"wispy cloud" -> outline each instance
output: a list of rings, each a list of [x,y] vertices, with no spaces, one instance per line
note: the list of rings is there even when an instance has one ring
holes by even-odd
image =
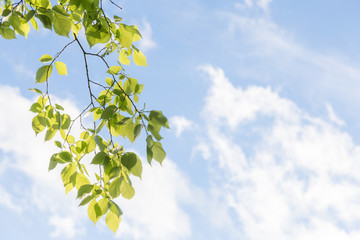
[[[240,8],[251,8],[255,6],[256,6],[264,10],[268,10],[269,6],[272,1],[273,0],[242,0],[244,1],[237,2],[235,5],[235,7]]]
[[[208,141],[208,146],[214,154],[216,172],[223,181],[217,181],[215,188],[224,193],[221,198],[228,207],[237,213],[232,221],[239,223],[238,230],[233,233],[248,239],[263,239],[265,235],[270,239],[356,239],[360,236],[359,216],[355,213],[360,211],[360,147],[354,144],[350,136],[331,122],[311,116],[299,108],[291,100],[284,98],[269,88],[257,87],[253,86],[246,89],[234,86],[225,76],[221,69],[205,66],[201,68],[207,73],[211,83],[203,113]],[[252,138],[246,138],[247,134],[251,134]]]
[[[142,39],[139,42],[139,46],[140,50],[146,52],[152,49],[156,48],[157,44],[156,43],[153,39],[152,33],[152,29],[150,24],[145,17],[142,21],[142,24],[139,26],[141,35],[142,35]]]
[[[329,53],[320,53],[314,49],[304,46],[297,40],[295,35],[289,31],[280,27],[268,15],[250,16],[226,12],[221,12],[220,17],[226,21],[228,26],[227,33],[229,43],[232,47],[234,57],[239,59],[238,70],[238,74],[243,78],[254,80],[258,82],[284,88],[289,92],[302,97],[304,101],[309,101],[309,99],[324,100],[331,103],[338,102],[346,106],[359,105],[360,76],[359,63],[345,58],[344,56],[336,55]]]
[[[178,137],[179,138],[184,131],[189,130],[193,127],[193,122],[189,120],[183,116],[174,116],[170,118],[170,124],[173,129],[174,127],[176,137]]]

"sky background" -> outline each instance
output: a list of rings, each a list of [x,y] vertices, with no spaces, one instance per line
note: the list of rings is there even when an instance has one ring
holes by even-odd
[[[360,66],[359,1],[320,0],[314,1],[262,0],[228,1],[202,0],[152,0],[118,1],[123,10],[112,8],[108,10],[125,19],[125,23],[138,25],[143,37],[137,46],[146,53],[149,67],[127,67],[127,71],[145,85],[142,97],[149,109],[160,109],[168,116],[172,129],[163,133],[167,157],[162,166],[144,164],[143,179],[134,181],[136,194],[132,200],[118,199],[124,213],[118,232],[114,235],[101,219],[96,226],[88,219],[86,208],[76,207],[79,203],[72,192],[65,196],[59,171],[47,172],[50,155],[58,149],[50,143],[44,143],[42,134],[36,138],[31,126],[32,113],[28,111],[34,99],[34,94],[26,90],[34,87],[36,69],[42,65],[38,60],[43,54],[55,55],[70,39],[56,37],[53,33],[43,29],[36,33],[32,28],[27,40],[19,36],[15,41],[0,40],[0,239],[156,239],[233,239],[252,240],[275,239],[279,240],[360,239]],[[73,116],[88,104],[88,95],[81,50],[74,44],[59,59],[68,65],[68,77],[52,75],[50,82],[50,91]],[[105,68],[93,60],[91,73],[94,79],[103,79]],[[145,143],[142,137],[131,149],[144,156]]]

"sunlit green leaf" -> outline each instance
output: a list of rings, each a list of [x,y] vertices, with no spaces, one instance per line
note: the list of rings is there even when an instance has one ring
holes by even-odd
[[[126,199],[130,199],[135,195],[135,191],[133,187],[130,185],[131,184],[125,181],[122,181],[120,187],[120,191],[122,196]]]
[[[149,124],[147,128],[151,133],[158,141],[162,139],[162,138],[159,132],[160,131],[160,127],[155,127],[154,125],[150,124]]]
[[[109,189],[110,196],[114,198],[118,197],[120,194],[121,190],[120,188],[123,181],[123,179],[119,177],[120,178],[117,178],[111,182]]]
[[[121,163],[129,170],[130,170],[136,165],[137,161],[141,161],[140,160],[135,153],[129,152],[128,152],[123,155],[122,155],[121,159]]]
[[[94,222],[95,225],[98,220],[99,220],[102,214],[101,215],[101,210],[98,204],[94,198],[89,204],[88,207],[88,215],[90,220]]]
[[[53,23],[54,31],[58,34],[62,36],[68,36],[71,29],[71,24],[72,22],[70,18],[70,15],[67,13],[65,11],[60,5],[57,5],[53,7]]]
[[[60,76],[61,75],[67,75],[67,68],[65,63],[58,61],[54,63],[57,70]]]
[[[39,113],[43,111],[43,109],[41,105],[42,104],[40,104],[37,102],[33,104],[32,105],[30,109],[30,111],[34,112],[35,113]]]
[[[95,196],[91,195],[89,196],[88,196],[81,201],[79,205],[80,206],[81,206],[85,205],[93,199],[95,198],[93,197]]]
[[[108,69],[107,73],[115,75],[119,73],[122,68],[121,66],[112,66]]]
[[[139,50],[134,50],[133,55],[133,59],[135,64],[139,66],[149,66],[147,65],[146,56]]]
[[[52,71],[52,65],[45,65],[41,67],[40,67],[37,72],[36,75],[36,83],[42,83],[46,81],[50,76]]]
[[[115,235],[121,221],[121,214],[116,210],[112,210],[115,208],[111,207],[109,212],[106,215],[105,220],[106,224],[109,228],[109,229],[113,231]]]
[[[5,39],[9,39],[7,40],[14,39],[16,38],[15,33],[16,32],[12,29],[8,27],[0,27],[0,35]]]
[[[169,128],[170,128],[168,120],[163,114],[161,111],[158,111],[152,110],[149,115],[149,118],[151,122],[155,125],[158,124],[164,127]]]
[[[81,186],[90,184],[90,182],[88,178],[83,174],[81,173],[77,173],[76,178],[76,188],[79,189],[81,188]]]
[[[154,145],[151,150],[152,150],[153,154],[153,158],[160,163],[164,160],[166,156],[166,152],[163,150],[162,145],[160,142],[154,142]]]
[[[59,153],[59,158],[66,162],[71,162],[72,160],[72,154],[70,152],[66,151],[63,151]]]
[[[128,59],[128,57],[126,53],[126,50],[123,48],[120,53],[119,55],[119,59],[120,63],[127,65],[131,64],[130,63],[130,59]]]
[[[57,131],[57,129],[48,129],[46,132],[45,137],[45,141],[48,141],[52,139],[55,135]]]
[[[102,215],[106,214],[106,213],[109,209],[109,198],[103,198],[99,200],[98,204],[100,208],[101,209]]]
[[[94,186],[90,184],[85,184],[81,186],[78,191],[77,198],[81,198],[86,194],[90,193],[92,190]]]
[[[43,94],[41,90],[34,88],[30,89],[29,90],[31,91],[42,95]]]
[[[105,163],[103,162],[109,158],[109,157],[107,153],[103,152],[100,152],[96,154],[91,163],[92,164],[101,164],[101,165]]]
[[[103,112],[101,116],[101,119],[108,119],[112,117],[117,110],[117,107],[115,105],[111,105],[107,107]]]

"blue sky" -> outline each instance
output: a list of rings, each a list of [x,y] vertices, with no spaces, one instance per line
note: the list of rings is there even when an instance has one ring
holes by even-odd
[[[47,168],[50,155],[57,150],[49,143],[44,143],[41,136],[36,138],[31,128],[32,113],[28,111],[34,96],[26,89],[34,87],[36,69],[40,66],[40,55],[57,53],[71,39],[59,38],[47,30],[31,31],[27,40],[20,37],[15,41],[0,40],[0,214],[0,239],[238,239],[250,240],[275,239],[315,239],[360,239],[360,119],[359,114],[360,66],[359,1],[352,0],[344,1],[325,0],[311,1],[259,0],[218,1],[208,0],[155,1],[123,0],[119,3],[124,10],[111,9],[128,23],[138,25],[144,38],[138,45],[146,54],[149,67],[129,67],[127,71],[145,85],[143,97],[149,109],[161,109],[169,117],[172,129],[164,133],[167,158],[162,167],[155,164],[151,167],[144,164],[143,181],[135,181],[136,196],[130,201],[120,199],[119,203],[124,213],[118,232],[115,236],[101,220],[96,226],[87,218],[86,208],[78,208],[73,192],[65,196],[58,170],[48,173]],[[68,111],[75,114],[87,105],[88,97],[80,50],[74,44],[60,59],[68,65],[68,77],[51,77],[50,90]],[[102,78],[105,69],[92,62],[94,78]],[[139,143],[129,147],[144,156],[144,139],[139,139]]]

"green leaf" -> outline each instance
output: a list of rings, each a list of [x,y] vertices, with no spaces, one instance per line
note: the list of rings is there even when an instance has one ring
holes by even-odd
[[[16,38],[15,33],[16,32],[12,29],[8,27],[1,27],[0,30],[0,34],[3,38],[8,40],[13,39],[15,39]]]
[[[151,163],[152,158],[153,160],[153,153],[150,147],[148,145],[146,148],[147,158],[148,161],[150,165]]]
[[[72,22],[70,18],[70,15],[67,13],[65,11],[60,5],[57,5],[53,7],[53,23],[54,31],[59,35],[64,36],[68,36],[71,29],[71,24]]]
[[[48,129],[46,132],[45,137],[45,141],[48,141],[52,139],[55,135],[57,131],[57,129]]]
[[[109,159],[109,157],[107,153],[103,152],[100,152],[96,154],[91,163],[92,164],[98,164],[103,165],[105,160]]]
[[[142,168],[142,163],[140,159],[138,157],[136,163],[131,169],[130,172],[135,176],[139,177],[141,180]]]
[[[99,6],[99,0],[81,0],[80,2],[84,9],[89,11],[94,10]]]
[[[38,30],[38,26],[36,21],[35,18],[31,18],[30,22],[34,29],[37,30]]]
[[[131,119],[132,118],[126,117],[123,118],[118,122],[115,124],[120,125],[124,125],[128,122],[127,121]]]
[[[72,162],[72,154],[70,152],[66,151],[61,151],[63,152],[60,152],[58,156],[59,156],[59,158],[65,162]]]
[[[57,158],[56,160],[57,154],[53,154],[50,160],[48,170],[49,171],[55,168],[58,163]]]
[[[120,63],[127,65],[131,64],[130,63],[130,59],[128,59],[128,55],[126,54],[126,50],[123,48],[120,53],[119,55],[119,59]]]
[[[143,125],[141,124],[137,124],[134,129],[134,142],[136,140],[138,136],[140,136],[142,128],[143,128]]]
[[[95,150],[96,146],[96,142],[95,141],[94,136],[91,136],[87,138],[86,141],[87,144],[86,149],[86,153],[89,153]]]
[[[130,31],[129,30],[130,27],[124,24],[120,24],[118,29],[116,35],[118,38],[120,42],[121,46],[128,48],[130,48],[132,44],[133,37],[133,33]]]
[[[101,215],[101,210],[99,205],[98,204],[95,199],[93,199],[88,206],[88,215],[90,220],[94,222],[95,225],[98,220],[99,220],[102,214]]]
[[[126,199],[130,199],[135,195],[135,191],[133,187],[129,183],[124,180],[124,181],[121,182],[120,189],[121,195]]]
[[[30,109],[30,111],[35,113],[39,113],[43,111],[43,109],[40,103],[37,102],[33,104],[32,105]]]
[[[121,190],[120,188],[123,181],[123,179],[124,178],[120,177],[118,178],[117,178],[111,182],[109,189],[110,196],[114,198],[118,197],[120,194]]]
[[[106,80],[106,82],[109,86],[113,86],[114,81],[113,80],[113,79],[106,77],[105,82]]]
[[[61,105],[55,104],[55,108],[59,110],[64,110],[64,109]]]
[[[154,142],[154,144],[151,150],[152,150],[153,154],[153,158],[161,164],[163,160],[164,160],[166,156],[166,152],[163,150],[162,145],[160,142]]]
[[[123,19],[122,18],[115,15],[114,16],[114,21],[117,23],[121,22]]]
[[[53,58],[51,58],[53,57],[47,54],[44,55],[43,54],[39,60],[40,62],[45,63],[52,61]]]
[[[55,66],[60,76],[61,75],[67,75],[67,68],[65,63],[58,61],[56,63],[55,61]]]
[[[139,66],[149,66],[147,65],[146,56],[139,50],[134,50],[133,55],[133,59],[135,64]]]
[[[11,10],[7,8],[5,8],[2,13],[1,15],[4,17],[8,16],[11,12]]]
[[[152,110],[149,115],[149,121],[155,125],[160,125],[169,129],[170,128],[168,120],[163,114],[161,111],[158,111]]]
[[[27,36],[30,30],[30,25],[27,23],[22,23],[24,24],[20,24],[18,28],[19,29],[16,29],[17,32],[22,35],[26,37],[24,38],[27,38]]]
[[[35,11],[33,10],[29,10],[31,11],[28,11],[27,15],[26,13],[24,17],[26,22],[28,22],[32,19],[35,14]]]
[[[111,207],[109,212],[107,214],[105,218],[105,219],[106,224],[110,230],[114,232],[114,234],[115,234],[118,228],[121,221],[121,216],[119,212],[120,211],[113,210],[113,207]]]
[[[37,133],[41,132],[45,129],[48,124],[48,119],[44,117],[38,115],[33,118],[32,125],[33,130]]]
[[[52,71],[53,66],[51,65],[45,65],[41,67],[40,67],[37,72],[36,75],[36,83],[42,83],[46,81],[50,76]]]
[[[108,120],[103,119],[105,120],[102,120],[96,129],[95,134],[96,132],[96,134],[100,132],[105,125],[107,121]]]
[[[88,196],[81,201],[79,205],[80,206],[86,205],[87,203],[94,199],[94,196],[92,195],[90,195]]]
[[[52,30],[52,18],[53,18],[51,10],[50,12],[48,11],[43,11],[42,14],[36,14],[35,17],[37,17],[42,23],[45,28]]]
[[[103,111],[100,107],[96,109],[93,114],[94,121],[98,120],[101,116],[103,112]]]
[[[51,7],[49,0],[40,0],[42,1],[38,1],[40,2],[40,6],[43,8],[45,8],[45,9],[49,7],[49,4]]]
[[[109,198],[103,198],[99,200],[98,204],[101,210],[103,216],[109,209]]]
[[[76,176],[76,188],[79,189],[81,188],[81,186],[90,184],[90,182],[88,178],[83,174],[81,173],[77,173]]]
[[[41,90],[34,88],[28,90],[42,95],[43,94]]]
[[[61,117],[61,129],[65,130],[68,129],[71,123],[71,119],[69,115],[67,114],[62,114]]]
[[[140,160],[136,154],[131,152],[128,152],[123,155],[122,154],[121,161],[122,165],[123,165],[129,170],[130,170],[136,165],[137,161],[141,161]]]
[[[90,47],[91,47],[98,43],[106,43],[110,40],[111,36],[109,32],[106,29],[102,28],[100,30],[94,27],[95,26],[91,26],[89,27],[88,27],[85,33],[86,34],[86,38]]]
[[[108,69],[107,73],[114,75],[118,74],[122,68],[121,66],[112,66]]]
[[[160,131],[160,127],[155,127],[154,125],[150,124],[149,124],[147,128],[155,138],[156,138],[159,142],[162,138],[159,132]]]
[[[63,168],[61,172],[61,177],[63,181],[65,187],[68,183],[73,183],[73,186],[75,186],[75,182],[76,178],[71,177],[77,172],[77,168],[75,162],[72,162]]]
[[[62,148],[62,145],[60,141],[54,141],[54,143],[57,147]]]
[[[111,105],[107,107],[103,112],[101,116],[101,119],[110,119],[114,114],[117,110],[117,107],[115,105]]]
[[[107,147],[106,143],[105,145],[103,140],[99,135],[95,135],[95,141],[97,145],[100,149],[102,151],[104,151]]]
[[[134,132],[135,132],[134,130],[136,126],[133,122],[128,122],[127,124],[123,126],[123,130],[124,132],[126,137],[133,143],[134,141]]]
[[[85,184],[81,186],[78,191],[77,198],[81,198],[86,194],[91,192],[94,186],[90,184]]]

